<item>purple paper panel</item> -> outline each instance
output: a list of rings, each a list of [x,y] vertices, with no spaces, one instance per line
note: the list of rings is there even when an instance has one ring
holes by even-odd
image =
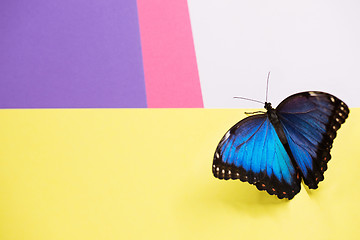
[[[136,0],[63,0],[59,1],[37,0],[0,1],[0,108],[99,108],[146,107],[146,98],[137,12]]]

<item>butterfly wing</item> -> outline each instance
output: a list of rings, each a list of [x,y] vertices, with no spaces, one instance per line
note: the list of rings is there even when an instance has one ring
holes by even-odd
[[[276,109],[277,114],[279,119],[282,124],[285,133],[294,159],[300,170],[305,183],[309,188],[316,189],[319,182],[324,179],[323,173],[327,168],[327,162],[331,159],[330,151],[333,141],[336,136],[336,132],[348,116],[349,110],[345,103],[334,96],[321,92],[303,92],[291,96],[282,101]]]
[[[214,176],[220,179],[239,179],[250,183],[256,185],[259,190],[265,190],[270,194],[275,194],[280,198],[284,198],[292,199],[300,190],[300,178],[289,157],[266,114],[260,114],[245,118],[232,127],[224,136],[217,147],[214,157],[213,164],[213,172]]]

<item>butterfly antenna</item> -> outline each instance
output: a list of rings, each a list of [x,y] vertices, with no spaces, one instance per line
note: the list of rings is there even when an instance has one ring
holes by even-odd
[[[269,70],[267,77],[266,91],[266,103],[268,100],[268,88],[269,80],[270,72]]]
[[[265,103],[260,101],[248,98],[242,97],[232,97],[235,98],[246,100],[255,102],[263,104],[265,104]]]

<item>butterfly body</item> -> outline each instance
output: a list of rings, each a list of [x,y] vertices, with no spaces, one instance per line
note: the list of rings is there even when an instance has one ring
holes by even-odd
[[[319,182],[324,179],[323,174],[331,157],[330,150],[337,131],[348,116],[349,110],[345,103],[334,96],[321,92],[303,92],[287,97],[275,110],[270,103],[265,103],[266,113],[258,114],[245,118],[233,126],[224,136],[218,145],[214,155],[213,166],[213,175],[220,179],[239,179],[255,185],[260,190],[265,190],[270,194],[274,194],[279,198],[285,198],[292,199],[300,190],[300,185],[302,178],[309,188],[316,189]]]

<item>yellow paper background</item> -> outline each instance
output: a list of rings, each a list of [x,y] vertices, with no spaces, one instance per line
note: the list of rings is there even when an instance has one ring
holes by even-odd
[[[308,190],[303,185],[300,193],[292,201],[282,200],[259,191],[252,185],[238,181],[224,181],[213,178],[211,170],[213,153],[223,134],[234,124],[245,116],[242,109],[80,109],[58,110],[0,110],[0,239],[24,240],[91,239],[285,239],[358,239],[360,215],[360,183],[359,179],[360,163],[359,145],[360,129],[360,109],[351,109],[349,118],[339,131],[332,150],[332,159],[318,190]]]

